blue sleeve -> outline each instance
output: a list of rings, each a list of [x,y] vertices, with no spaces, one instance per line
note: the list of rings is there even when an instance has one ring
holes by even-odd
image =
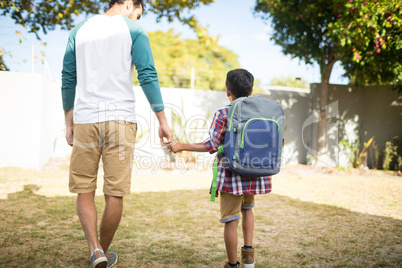
[[[159,111],[164,109],[164,107],[158,79],[157,72],[154,65],[154,61],[152,53],[148,36],[144,29],[128,18],[123,16],[126,21],[129,28],[133,43],[132,44],[131,54],[133,63],[138,73],[138,79],[144,93],[154,112]]]
[[[62,95],[63,109],[67,111],[68,110],[74,110],[74,103],[76,91],[77,78],[76,69],[76,65],[75,42],[75,37],[79,29],[86,21],[85,20],[72,29],[69,36],[65,53],[63,60],[62,80],[62,84],[61,89]]]

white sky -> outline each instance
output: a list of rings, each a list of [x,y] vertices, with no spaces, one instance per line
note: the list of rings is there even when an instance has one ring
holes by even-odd
[[[269,84],[274,77],[288,76],[299,77],[311,83],[320,81],[319,69],[317,65],[312,66],[301,63],[296,59],[283,55],[281,48],[269,40],[272,29],[260,19],[254,17],[252,11],[255,0],[217,0],[216,2],[199,8],[193,12],[203,26],[207,26],[210,35],[219,36],[219,44],[235,52],[239,57],[240,66],[248,70],[264,84]],[[60,79],[63,57],[69,31],[62,31],[58,29],[42,36],[42,42],[48,43],[46,48],[41,47],[34,34],[27,34],[23,26],[15,25],[9,17],[0,16],[0,48],[9,52],[14,56],[5,55],[3,58],[8,67],[13,71],[32,72],[32,45],[37,55],[40,50],[45,50],[46,56],[53,79]],[[157,24],[153,14],[147,14],[138,21],[147,31],[166,30],[174,28],[175,33],[181,33],[181,38],[195,38],[195,34],[188,27],[177,22],[169,23],[165,20]],[[342,78],[343,70],[337,63],[332,72],[330,83],[339,84],[348,84],[348,79]],[[38,62],[34,64],[34,71],[41,74],[44,70],[44,65]],[[18,41],[19,36],[15,34],[15,30],[22,32],[26,38],[20,45]]]

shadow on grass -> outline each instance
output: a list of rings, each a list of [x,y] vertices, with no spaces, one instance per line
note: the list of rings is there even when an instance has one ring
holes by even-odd
[[[287,197],[270,194],[258,197],[254,212],[256,220],[254,245],[256,249],[257,267],[400,267],[402,261],[401,220],[352,212],[346,209],[300,201]],[[226,259],[223,241],[223,225],[219,223],[219,202],[209,202],[207,190],[193,190],[158,193],[132,194],[125,198],[123,219],[110,249],[119,253],[119,264],[115,267],[222,267]],[[1,219],[0,228],[0,250],[1,256],[0,267],[89,267],[89,252],[75,209],[75,197],[45,197],[34,193],[39,187],[35,185],[25,185],[22,191],[10,194],[7,199],[0,200]],[[104,203],[103,197],[96,197],[97,208],[102,208]],[[239,227],[239,247],[243,245]]]

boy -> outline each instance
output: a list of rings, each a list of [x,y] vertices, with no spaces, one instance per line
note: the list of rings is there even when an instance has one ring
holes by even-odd
[[[243,215],[242,225],[244,240],[244,246],[241,250],[242,256],[242,263],[244,268],[253,268],[255,264],[254,257],[254,250],[252,245],[254,226],[254,217],[252,209],[254,206],[254,195],[269,193],[271,190],[271,176],[253,178],[242,176],[231,172],[223,167],[222,160],[222,155],[218,155],[218,162],[217,193],[220,192],[220,207],[221,217],[220,222],[225,224],[224,229],[224,238],[228,260],[224,267],[239,267],[239,263],[237,260],[237,246],[238,242],[237,233],[237,228],[239,223],[240,213]],[[190,144],[176,143],[170,147],[170,151],[175,153],[183,151],[206,152],[213,153],[217,152],[224,141],[229,107],[225,107],[220,109],[215,113],[209,134],[209,138],[199,143]],[[243,69],[237,69],[228,72],[226,82],[226,88],[227,96],[231,102],[240,97],[247,97],[252,94],[254,78],[251,73]]]

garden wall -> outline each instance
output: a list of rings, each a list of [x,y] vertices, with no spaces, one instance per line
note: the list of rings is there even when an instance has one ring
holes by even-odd
[[[328,125],[329,133],[328,153],[334,161],[332,164],[338,164],[345,167],[349,162],[349,157],[350,147],[360,142],[359,151],[362,149],[364,144],[374,137],[374,144],[371,144],[367,151],[367,163],[370,168],[374,167],[376,162],[378,167],[382,167],[382,160],[384,155],[385,143],[396,137],[402,138],[402,95],[396,91],[392,91],[389,86],[371,86],[354,89],[347,85],[330,85],[330,106],[329,113],[330,117]],[[320,84],[311,84],[312,104],[313,111],[310,114],[318,114],[319,106],[319,96]],[[317,146],[317,123],[310,124],[311,137],[307,139],[311,145],[312,150],[316,150]],[[377,146],[380,155],[377,162],[375,158],[375,146]],[[347,143],[351,146],[343,146],[338,143],[344,139],[343,145]],[[338,131],[331,131],[331,126],[337,126],[332,128]]]
[[[64,135],[64,117],[61,103],[60,82],[50,81],[40,74],[35,74],[12,72],[0,72],[0,166],[15,166],[40,169],[53,157],[66,157],[72,150],[66,143]],[[362,144],[374,136],[375,145],[383,152],[385,143],[396,136],[402,137],[402,96],[386,87],[366,87],[354,91],[347,85],[330,85],[330,100],[328,128],[329,129],[328,164],[334,166],[338,165],[345,166],[349,165],[348,148],[339,146],[339,142],[343,139],[352,143],[357,140]],[[309,156],[316,150],[319,94],[319,84],[311,84],[311,93],[289,88],[267,88],[262,96],[278,101],[283,107],[285,114],[285,131],[284,162],[289,164],[306,163],[310,162]],[[205,90],[168,88],[161,88],[166,114],[170,123],[178,135],[177,139],[189,142],[199,142],[206,138],[213,114],[218,109],[228,104],[226,92]],[[158,128],[155,118],[140,87],[134,87],[138,125],[138,134],[140,138],[136,146],[136,161],[146,161],[155,163],[172,156],[161,149],[157,132]],[[206,154],[196,154],[202,162],[209,163],[213,157]],[[369,166],[373,166],[373,152],[369,146],[367,161]]]

